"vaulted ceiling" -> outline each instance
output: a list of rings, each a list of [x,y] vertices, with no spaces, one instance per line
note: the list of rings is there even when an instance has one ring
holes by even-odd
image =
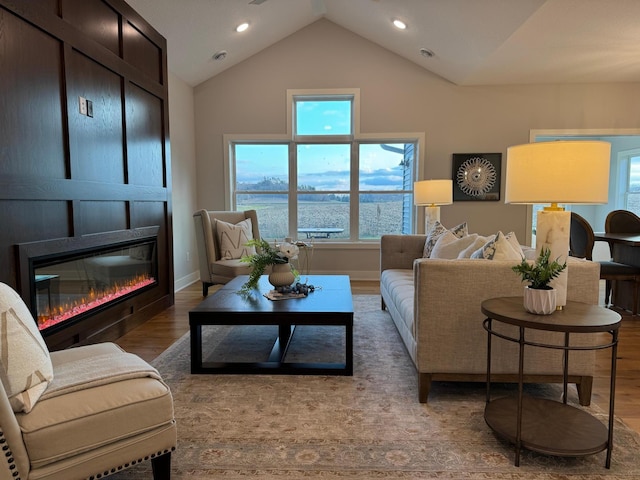
[[[147,20],[167,39],[169,69],[193,87],[218,74],[321,18],[325,18],[391,51],[457,85],[491,85],[514,84],[630,82],[640,81],[640,0],[126,0],[130,5]],[[400,31],[391,23],[394,19],[402,20],[408,27]],[[246,31],[237,34],[235,27],[244,21],[250,25]],[[222,52],[226,53],[224,60],[213,60],[213,55]],[[428,50],[433,56],[424,55],[420,50]]]

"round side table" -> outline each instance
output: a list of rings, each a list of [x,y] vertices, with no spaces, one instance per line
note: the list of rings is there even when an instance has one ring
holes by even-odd
[[[481,311],[487,316],[482,325],[488,333],[487,348],[487,393],[484,417],[489,427],[500,436],[515,444],[515,466],[519,466],[521,449],[525,448],[544,454],[562,456],[582,456],[596,453],[607,449],[605,468],[610,468],[613,434],[616,363],[618,332],[621,322],[621,315],[599,306],[569,301],[564,308],[549,315],[530,314],[523,308],[523,297],[503,297],[486,300],[481,305]],[[611,348],[610,393],[608,427],[587,412],[567,404],[567,389],[569,350],[595,350]],[[523,397],[524,361],[525,346],[564,350],[563,385],[563,402],[540,398]],[[518,395],[491,400],[491,344],[493,336],[519,344]],[[526,335],[531,329],[564,333],[564,345],[528,341]],[[609,333],[611,342],[586,345],[570,345],[570,335],[600,332]],[[493,330],[493,321],[516,326],[520,335],[516,338]]]

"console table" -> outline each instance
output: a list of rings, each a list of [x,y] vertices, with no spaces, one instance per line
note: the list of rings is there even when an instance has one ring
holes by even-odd
[[[522,297],[503,297],[486,300],[481,305],[481,310],[487,317],[483,322],[484,329],[488,332],[487,349],[487,391],[484,418],[489,427],[500,436],[515,444],[515,466],[519,466],[521,449],[526,448],[540,453],[559,456],[583,456],[607,450],[605,467],[610,468],[613,435],[616,362],[618,335],[621,319],[619,314],[599,306],[569,301],[563,310],[557,311],[550,315],[534,315],[525,311]],[[608,428],[596,418],[585,411],[567,404],[568,363],[570,350],[596,350],[611,348],[610,390]],[[523,396],[524,360],[525,346],[563,350],[563,402]],[[519,344],[518,395],[491,400],[491,343],[494,336]],[[564,345],[528,341],[526,335],[529,330],[540,330],[564,333]],[[570,345],[570,335],[603,332],[610,335],[610,341],[585,345]],[[518,339],[496,331],[492,325],[494,321],[515,326],[519,331]]]

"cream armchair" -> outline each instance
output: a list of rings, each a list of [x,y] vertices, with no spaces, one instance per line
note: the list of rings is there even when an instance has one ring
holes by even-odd
[[[171,452],[176,448],[176,429],[171,392],[156,370],[137,356],[125,352],[113,343],[102,343],[49,353],[29,311],[17,294],[7,285],[0,283],[0,424],[0,446],[3,458],[0,462],[0,480],[74,480],[102,478],[143,461],[151,460],[154,480],[170,480]]]
[[[255,210],[235,212],[231,211],[208,211],[203,209],[198,211],[193,215],[195,224],[198,255],[199,259],[200,275],[203,286],[203,296],[207,296],[209,286],[222,283],[226,283],[239,275],[248,275],[251,270],[250,264],[240,262],[240,255],[225,255],[238,258],[226,258],[221,248],[219,233],[216,227],[216,220],[236,225],[243,221],[248,219],[251,226],[251,235],[255,240],[260,238],[257,215]]]

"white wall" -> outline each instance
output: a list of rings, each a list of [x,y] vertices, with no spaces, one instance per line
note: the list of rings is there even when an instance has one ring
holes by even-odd
[[[586,85],[547,85],[458,87],[323,18],[217,76],[195,87],[195,136],[197,160],[197,208],[224,209],[225,191],[223,168],[223,134],[282,134],[286,132],[286,89],[361,88],[361,129],[362,133],[401,132],[426,132],[425,178],[451,178],[452,153],[502,153],[502,193],[504,189],[505,158],[507,146],[528,142],[530,129],[640,128],[640,83]],[[526,207],[507,205],[501,202],[460,202],[441,208],[441,220],[448,227],[467,220],[471,231],[484,234],[514,230],[519,238],[526,239]],[[312,268],[316,273],[349,272],[353,278],[376,278],[379,264],[378,249],[356,247],[315,249]],[[186,226],[175,207],[181,201],[174,192],[174,231]],[[176,244],[176,265],[182,254]],[[174,191],[181,188],[174,175]],[[172,145],[176,127],[172,122]],[[191,209],[181,208],[190,218]]]
[[[179,290],[189,284],[199,280],[196,246],[194,232],[194,226],[192,216],[197,204],[195,186],[196,182],[195,125],[193,88],[188,85],[175,75],[169,72],[169,102],[172,188],[173,234],[174,270],[175,290]]]

